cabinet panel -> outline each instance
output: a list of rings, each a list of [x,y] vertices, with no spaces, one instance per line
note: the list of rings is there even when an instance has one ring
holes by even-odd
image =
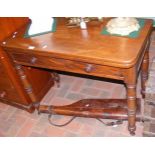
[[[4,99],[12,101],[19,103],[21,102],[21,100],[19,96],[19,95],[15,89],[13,85],[9,79],[4,73],[3,76],[0,76],[0,98],[3,99]]]
[[[18,74],[15,68],[14,64],[12,60],[2,48],[0,46],[0,100],[5,102],[5,100],[6,100],[8,104],[15,106],[19,108],[27,110],[31,112],[35,109],[33,108],[32,107],[33,103],[38,102],[39,102],[51,86],[54,84],[52,79],[51,78],[51,73],[42,70],[36,69],[32,69],[25,66],[22,67],[26,78],[27,78],[27,83],[32,86],[33,94],[34,95],[36,100],[35,101],[31,99],[30,95],[26,90],[20,76]],[[0,37],[0,41],[2,41],[6,38],[10,36],[24,25],[28,23],[29,19],[24,17],[0,17],[0,28],[1,32]],[[40,84],[39,86],[37,85]]]

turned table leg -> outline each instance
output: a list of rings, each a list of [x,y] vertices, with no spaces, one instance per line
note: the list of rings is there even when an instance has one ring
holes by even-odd
[[[125,81],[127,90],[127,96],[128,112],[128,129],[131,135],[135,135],[136,125],[136,111],[137,107],[136,96],[136,83],[137,75],[135,69],[136,68],[133,68],[129,69],[126,73],[126,77]]]
[[[145,96],[145,88],[146,82],[148,78],[148,73],[149,61],[149,57],[148,50],[145,54],[142,64],[141,69],[141,92],[143,99]]]
[[[22,70],[22,65],[16,64],[15,63],[15,67],[20,78],[24,86],[24,88],[27,93],[32,101],[32,102],[36,102],[37,100],[35,94],[34,95],[32,87],[27,78],[25,74],[24,73],[23,68]]]

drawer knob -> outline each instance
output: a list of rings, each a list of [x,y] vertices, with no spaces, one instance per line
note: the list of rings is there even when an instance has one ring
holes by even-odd
[[[93,66],[92,64],[87,64],[85,68],[85,71],[89,73],[90,72],[92,71],[94,67]]]
[[[4,98],[6,96],[6,92],[4,91],[3,90],[0,94],[0,98]]]
[[[32,57],[31,62],[33,64],[35,64],[37,60],[37,58],[36,57]]]

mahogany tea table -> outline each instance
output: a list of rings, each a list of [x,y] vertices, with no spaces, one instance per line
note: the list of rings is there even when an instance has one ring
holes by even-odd
[[[63,18],[57,18],[57,26],[55,32],[33,37],[29,38],[23,38],[26,28],[26,26],[19,30],[15,36],[7,38],[1,45],[2,47],[14,62],[14,65],[21,77],[25,75],[22,69],[22,65],[48,69],[75,73],[120,80],[124,81],[126,88],[127,96],[126,94],[126,99],[113,99],[109,100],[103,99],[91,99],[79,101],[71,105],[58,107],[52,106],[38,105],[39,112],[67,115],[99,118],[128,119],[128,128],[131,135],[135,135],[136,125],[136,121],[139,117],[138,110],[138,102],[140,105],[140,99],[137,99],[136,94],[136,87],[138,74],[141,72],[142,95],[145,96],[145,85],[148,75],[148,64],[149,60],[148,53],[149,41],[152,28],[152,20],[146,19],[144,25],[140,31],[138,36],[135,38],[124,37],[111,35],[103,35],[100,33],[109,19],[105,18],[103,22],[95,21],[88,23],[87,29],[83,30],[78,27],[67,27],[67,19]],[[26,84],[26,79],[24,79],[22,84]],[[33,99],[30,91],[29,96]],[[57,81],[59,81],[58,75],[56,77]]]

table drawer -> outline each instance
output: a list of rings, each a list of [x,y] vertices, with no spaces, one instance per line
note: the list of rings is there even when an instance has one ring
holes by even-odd
[[[14,60],[14,62],[24,65],[39,67],[44,68],[52,69],[56,70],[72,72],[77,73],[92,75],[97,76],[110,78],[119,79],[123,79],[122,73],[121,69],[112,67],[105,66],[93,64],[77,61],[63,59],[51,57],[50,56],[34,55],[36,54],[22,53],[10,52],[11,56]]]

